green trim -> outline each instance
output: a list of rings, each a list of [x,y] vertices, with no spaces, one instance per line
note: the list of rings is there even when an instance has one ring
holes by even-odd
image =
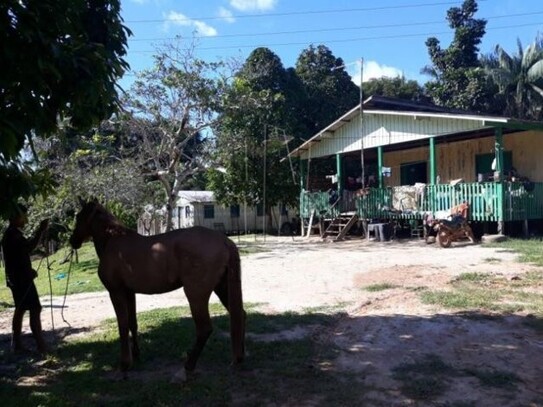
[[[436,156],[435,151],[436,153],[435,142],[435,137],[431,136],[429,140],[430,144],[429,146],[430,164],[430,184],[434,185],[436,182],[436,174],[437,170],[436,163]]]
[[[504,166],[503,142],[503,129],[500,127],[495,127],[495,155],[496,161],[495,172],[499,172],[499,179],[501,180],[502,178]]]
[[[340,197],[342,196],[343,184],[342,180],[343,176],[342,159],[342,158],[341,154],[337,153],[336,156],[336,167],[337,185],[338,193]]]
[[[519,122],[514,121],[510,122],[497,122],[484,120],[483,123],[484,126],[499,127],[508,128],[506,129],[523,130],[527,131],[530,130],[536,130],[543,131],[543,123]]]
[[[383,188],[384,184],[383,179],[382,166],[383,168],[383,149],[382,145],[377,147],[378,161],[378,182],[379,188]]]

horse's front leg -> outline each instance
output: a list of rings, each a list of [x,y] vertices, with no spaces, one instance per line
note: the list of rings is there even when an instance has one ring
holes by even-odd
[[[212,326],[208,307],[208,303],[210,294],[202,297],[198,296],[192,296],[187,293],[187,288],[185,290],[189,303],[193,320],[195,324],[196,332],[196,339],[192,349],[188,352],[188,356],[184,366],[187,371],[192,371],[195,369],[197,361],[212,331]]]
[[[124,371],[128,370],[132,365],[132,358],[129,340],[129,335],[128,328],[129,324],[128,307],[126,293],[122,291],[116,291],[109,293],[117,318],[121,347],[121,370]]]
[[[131,336],[132,342],[132,355],[134,359],[139,359],[140,352],[138,340],[138,328],[136,308],[136,297],[135,293],[131,292],[127,292],[126,296],[127,298],[128,324]]]

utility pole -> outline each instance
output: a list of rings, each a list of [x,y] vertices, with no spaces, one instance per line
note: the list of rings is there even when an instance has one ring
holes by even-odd
[[[363,190],[365,187],[365,171],[364,148],[364,143],[363,136],[364,138],[363,129],[363,85],[362,87],[363,81],[363,63],[364,61],[362,57],[360,60],[360,88],[359,92],[360,106],[360,143],[361,151],[360,155],[361,161],[361,185]]]

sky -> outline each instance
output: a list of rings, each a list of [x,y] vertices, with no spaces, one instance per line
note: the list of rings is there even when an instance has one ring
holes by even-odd
[[[128,42],[127,60],[132,69],[120,82],[121,87],[127,90],[134,79],[134,72],[152,67],[154,50],[162,44],[173,41],[178,35],[188,44],[196,37],[198,57],[210,62],[233,57],[244,61],[256,47],[267,47],[279,56],[285,68],[294,67],[299,54],[310,45],[326,45],[336,57],[342,58],[354,82],[360,84],[360,62],[363,61],[363,80],[384,76],[392,77],[402,75],[423,84],[429,78],[421,74],[421,69],[430,63],[425,42],[428,37],[437,37],[443,47],[448,47],[454,32],[447,26],[446,15],[448,8],[461,5],[463,1],[431,0],[382,0],[378,1],[330,0],[121,0],[122,14],[125,24],[133,33]],[[488,54],[498,43],[509,53],[516,53],[518,38],[525,47],[535,39],[538,33],[543,33],[543,2],[539,0],[478,0],[479,9],[475,17],[487,19],[486,33],[479,51]]]

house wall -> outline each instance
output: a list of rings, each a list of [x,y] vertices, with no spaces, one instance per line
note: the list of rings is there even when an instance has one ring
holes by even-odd
[[[462,178],[466,182],[477,182],[475,155],[494,153],[495,136],[491,136],[474,140],[468,140],[451,143],[442,143],[436,144],[437,173],[440,177],[442,183],[447,183],[452,180]],[[543,146],[543,132],[529,131],[525,132],[504,135],[504,151],[512,151],[513,159],[513,165],[520,174],[528,177],[533,181],[539,182],[543,181],[543,161],[540,157]],[[383,163],[384,167],[391,167],[392,173],[390,178],[384,178],[385,186],[393,186],[400,185],[400,168],[401,164],[424,161],[428,162],[427,169],[427,175],[429,180],[429,146],[423,146],[415,149],[385,153]]]
[[[212,203],[177,203],[182,204],[180,213],[177,208],[174,210],[173,223],[176,228],[180,225],[181,228],[196,226],[203,226],[212,229],[216,229],[223,230],[228,233],[244,232],[246,227],[249,233],[257,230],[263,230],[264,217],[257,215],[256,207],[247,207],[246,217],[245,215],[244,208],[241,204],[239,217],[232,217],[230,207],[225,207]],[[272,228],[278,228],[284,222],[288,220],[287,215],[281,215],[279,206],[272,209]],[[204,205],[214,205],[214,218],[208,218],[204,217]],[[190,217],[186,217],[185,206],[191,207]],[[290,209],[288,211],[289,217],[294,216],[294,210]],[[177,217],[177,212],[182,216],[179,220]],[[247,222],[247,227],[245,224],[245,218]]]

